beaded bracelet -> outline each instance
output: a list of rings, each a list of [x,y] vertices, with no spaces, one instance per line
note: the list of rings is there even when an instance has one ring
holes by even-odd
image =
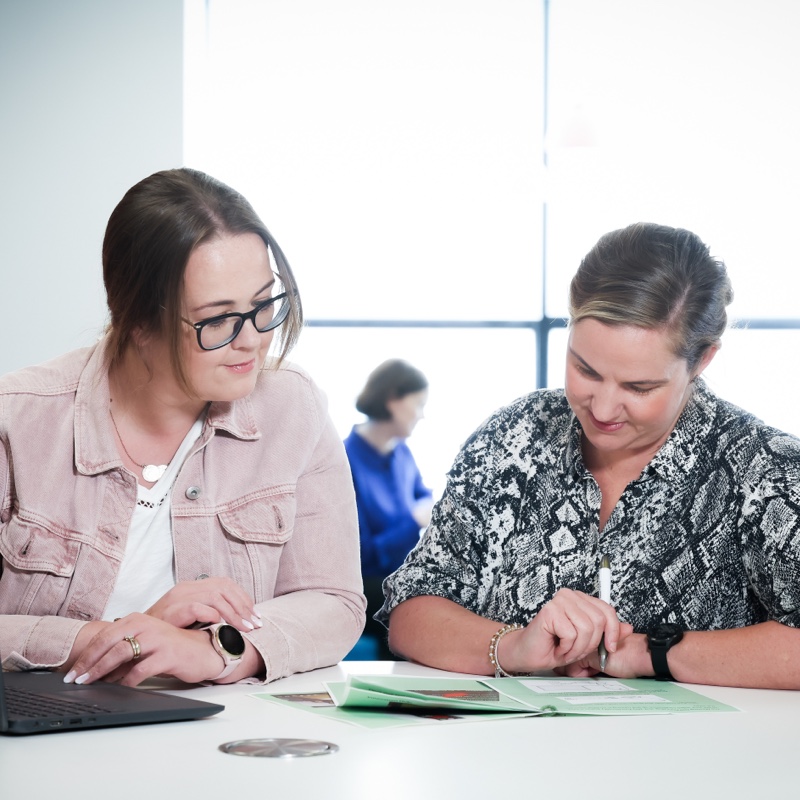
[[[503,669],[498,661],[497,652],[500,640],[506,634],[513,631],[522,629],[524,626],[516,623],[512,623],[501,628],[492,636],[489,647],[489,659],[495,670],[495,678],[506,677],[516,677]]]

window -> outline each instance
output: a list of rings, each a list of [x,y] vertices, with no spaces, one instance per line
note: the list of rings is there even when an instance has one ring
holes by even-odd
[[[431,384],[427,416],[410,441],[425,478],[438,492],[459,445],[490,411],[538,385],[562,385],[567,283],[582,256],[603,232],[642,219],[691,228],[728,264],[737,297],[731,313],[751,326],[726,333],[722,350],[706,375],[716,391],[779,426],[800,433],[793,405],[792,345],[800,337],[791,236],[795,199],[783,188],[798,185],[800,162],[794,142],[800,121],[792,77],[800,73],[800,53],[790,39],[800,20],[800,6],[781,0],[719,3],[711,0],[415,0],[398,4],[382,0],[186,0],[185,161],[233,185],[251,200],[285,251],[298,276],[310,325],[293,356],[323,385],[342,437],[359,418],[352,404],[369,371],[387,357],[405,357],[425,372]]]

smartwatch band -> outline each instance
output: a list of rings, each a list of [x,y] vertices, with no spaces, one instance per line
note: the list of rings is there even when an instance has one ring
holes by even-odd
[[[218,681],[232,673],[240,665],[245,649],[245,643],[244,638],[236,628],[226,623],[218,623],[207,626],[205,630],[210,634],[212,646],[224,661],[223,670],[216,676],[209,680]],[[233,640],[225,643],[223,636],[228,640]],[[232,646],[233,650],[227,649]]]
[[[648,646],[651,654],[651,660],[656,679],[673,681],[675,680],[669,669],[667,654],[671,648],[682,640],[684,633],[678,625],[671,623],[662,623],[647,633]]]
[[[656,678],[662,680],[675,681],[670,671],[667,658],[668,646],[655,646],[651,645],[651,659]]]

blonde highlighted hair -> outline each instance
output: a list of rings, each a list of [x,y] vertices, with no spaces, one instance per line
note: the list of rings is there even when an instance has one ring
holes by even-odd
[[[727,324],[727,307],[733,299],[732,287],[723,262],[711,256],[709,249],[697,235],[687,230],[649,223],[637,223],[604,235],[583,259],[570,285],[569,298],[570,325],[588,317],[610,325],[630,325],[644,328],[665,330],[673,343],[675,354],[686,361],[691,372],[709,347],[718,344]]]

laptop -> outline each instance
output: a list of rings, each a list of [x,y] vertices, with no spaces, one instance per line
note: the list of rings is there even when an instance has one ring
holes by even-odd
[[[100,681],[89,685],[65,684],[61,673],[37,671],[4,673],[0,669],[0,734],[17,735],[198,719],[216,714],[224,709],[223,705]]]

